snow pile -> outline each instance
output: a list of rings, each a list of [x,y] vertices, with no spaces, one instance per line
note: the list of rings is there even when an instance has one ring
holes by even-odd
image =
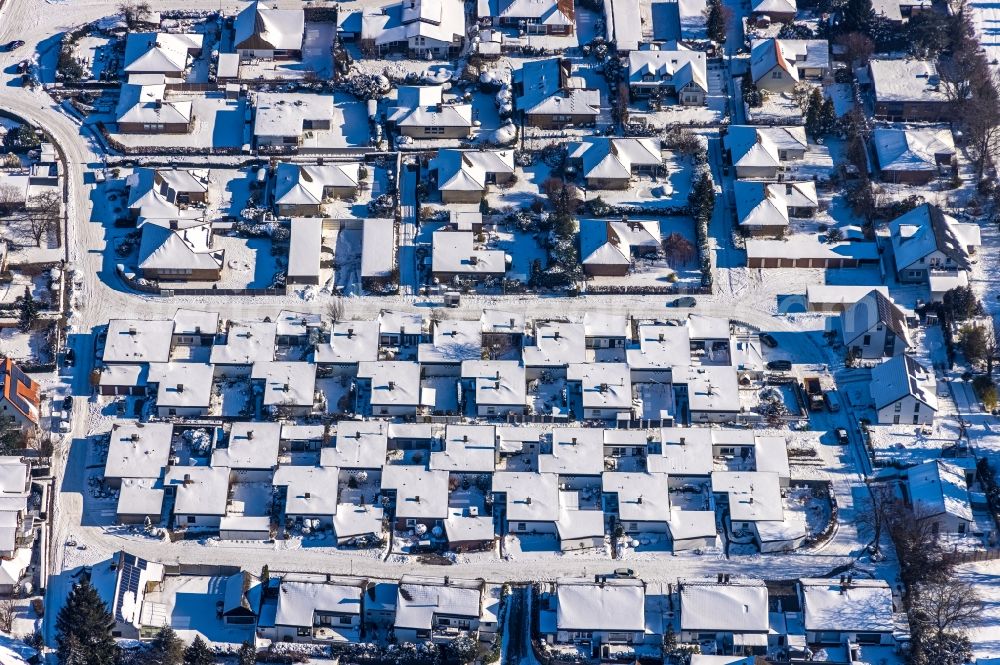
[[[205,429],[195,429],[193,430],[186,430],[183,435],[185,441],[194,455],[201,456],[206,456],[211,452],[212,442],[210,435]]]

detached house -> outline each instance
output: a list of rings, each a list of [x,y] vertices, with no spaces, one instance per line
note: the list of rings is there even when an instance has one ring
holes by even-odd
[[[448,643],[460,635],[479,636],[480,632],[496,633],[495,622],[483,622],[483,582],[479,580],[463,580],[405,575],[399,581],[396,603],[396,612],[393,628],[396,639],[401,642],[414,642],[430,640],[436,643]]]
[[[854,644],[859,645],[895,645],[896,623],[892,588],[883,580],[870,580],[840,577],[840,581],[833,579],[803,579],[799,581],[798,596],[802,608],[806,642],[813,646]]]
[[[441,283],[451,282],[457,279],[464,281],[478,282],[491,278],[501,278],[507,271],[507,254],[502,250],[476,248],[475,233],[468,231],[452,231],[443,229],[435,232],[432,237],[432,246],[431,269],[433,277]]]
[[[935,273],[942,272],[950,273],[967,271],[971,268],[972,258],[981,243],[979,226],[974,223],[961,223],[932,204],[924,204],[890,222],[891,239],[897,276],[901,282],[916,283],[927,282]]]
[[[840,316],[844,344],[856,357],[864,359],[892,357],[903,353],[912,347],[904,311],[878,290],[873,290],[845,309]]]
[[[364,582],[360,580],[324,581],[307,576],[286,575],[279,581],[273,628],[260,631],[263,637],[282,642],[313,643],[346,642],[356,642],[360,640],[362,599]]]
[[[544,634],[545,640],[559,644],[574,644],[583,647],[587,653],[600,654],[604,657],[610,657],[610,645],[641,645],[646,637],[646,597],[644,581],[637,579],[607,578],[589,579],[563,578],[558,580],[556,587],[556,618],[553,633]]]
[[[258,147],[270,146],[295,148],[301,145],[306,134],[315,130],[329,130],[334,112],[333,96],[328,94],[320,94],[257,92],[255,98],[253,128],[254,139]]]
[[[191,132],[193,120],[191,101],[170,101],[166,99],[166,86],[161,77],[151,82],[137,83],[126,83],[122,85],[115,115],[119,132],[131,134],[182,134]]]
[[[675,97],[677,103],[683,105],[703,105],[708,91],[708,84],[706,54],[701,51],[682,49],[678,50],[633,50],[628,53],[628,83],[631,100],[653,97]]]
[[[283,162],[277,165],[274,171],[273,193],[275,210],[279,216],[297,217],[322,214],[322,207],[325,202],[334,198],[350,198],[356,196],[360,179],[360,167],[357,163],[313,165]]]
[[[478,203],[488,191],[490,185],[510,183],[514,178],[514,150],[465,150],[443,149],[428,162],[428,170],[436,175],[438,189],[441,193],[443,203]]]
[[[626,138],[588,137],[580,141],[567,144],[567,165],[579,172],[586,182],[588,189],[628,189],[634,175],[642,173],[652,176],[656,176],[663,166],[663,157],[658,140],[647,138]]]
[[[303,9],[279,9],[268,7],[264,2],[252,2],[235,17],[233,25],[234,35],[234,49],[242,60],[259,59],[269,59],[280,60],[301,58],[305,29],[305,18]]]
[[[404,53],[411,57],[444,59],[457,57],[464,45],[466,32],[464,4],[459,0],[404,0],[377,10],[360,10],[360,45],[366,52],[378,55],[394,52]]]
[[[226,250],[213,247],[213,236],[211,224],[204,223],[184,226],[176,220],[155,220],[159,222],[166,221],[166,226],[149,221],[141,226],[138,266],[141,275],[146,279],[164,281],[216,281],[220,279]]]
[[[812,39],[781,39],[771,38],[753,41],[751,52],[751,76],[759,89],[774,92],[789,92],[798,84],[808,80],[820,82],[829,76],[830,70],[829,44],[826,40]]]
[[[575,9],[573,0],[478,0],[478,16],[481,24],[521,29],[529,34],[572,35],[575,27]]]
[[[932,371],[928,370],[907,354],[900,354],[874,367],[872,371],[871,394],[878,416],[878,423],[883,424],[900,424],[931,425],[938,407],[936,379]]]
[[[967,475],[974,472],[967,472],[958,466],[944,460],[937,459],[925,462],[907,470],[907,494],[916,519],[930,523],[933,533],[968,535],[975,521],[972,509]]]
[[[443,86],[402,86],[398,87],[396,103],[387,109],[386,119],[401,135],[417,139],[425,138],[469,138],[472,134],[473,123],[471,103],[443,103]]]
[[[796,0],[752,0],[751,5],[751,16],[754,20],[756,24],[765,26],[772,22],[789,23],[795,20],[797,12],[797,4]]]
[[[41,390],[40,385],[23,372],[11,358],[4,358],[0,363],[0,379],[2,391],[0,395],[0,419],[18,426],[22,429],[37,427],[39,423],[41,396]]]
[[[600,112],[601,103],[599,90],[587,88],[583,78],[571,76],[571,65],[568,60],[557,58],[524,62],[520,69],[513,71],[513,81],[516,108],[523,114],[526,124],[545,129],[558,129],[570,126],[588,126],[594,124]]]
[[[724,138],[724,145],[729,154],[738,178],[759,178],[772,179],[785,170],[787,162],[804,159],[807,144],[804,127],[760,127],[737,125],[730,127]]]
[[[654,256],[659,252],[661,244],[659,222],[651,220],[612,220],[593,219],[580,221],[580,255],[584,270],[590,276],[623,276],[627,274],[636,258]]]
[[[876,127],[872,134],[882,181],[888,182],[924,185],[936,177],[950,175],[955,165],[956,149],[952,132],[947,127],[931,128],[898,128]]]
[[[124,59],[124,71],[126,75],[139,74],[161,74],[169,76],[183,76],[193,58],[201,54],[204,35],[188,33],[129,33],[126,40]]]
[[[872,59],[867,66],[874,99],[874,114],[878,118],[896,121],[913,121],[936,122],[949,120],[951,103],[942,85],[936,64],[929,60],[890,60]]]
[[[768,182],[737,180],[733,183],[737,217],[740,229],[752,236],[779,236],[785,234],[791,217],[812,217],[818,208],[818,198],[814,181],[792,182]]]

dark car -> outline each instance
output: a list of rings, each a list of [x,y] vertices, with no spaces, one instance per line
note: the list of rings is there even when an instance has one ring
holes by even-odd
[[[775,337],[769,333],[760,333],[759,337],[762,343],[771,348],[775,348],[779,345]]]
[[[690,296],[683,296],[668,302],[666,306],[674,308],[679,307],[696,307],[696,299]]]
[[[63,410],[68,413],[72,411],[73,405],[73,396],[67,395],[63,401]]]
[[[847,430],[844,428],[835,428],[835,434],[838,444],[845,445],[849,444],[849,438]]]
[[[774,360],[767,363],[767,369],[774,371],[790,371],[792,367],[791,361],[787,360]]]
[[[21,47],[26,43],[22,40],[14,40],[3,45],[0,49],[4,52],[11,52]]]

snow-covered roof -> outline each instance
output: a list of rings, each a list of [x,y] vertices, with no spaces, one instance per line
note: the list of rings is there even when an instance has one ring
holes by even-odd
[[[626,410],[632,407],[632,388],[629,367],[624,363],[595,362],[591,363],[578,363],[570,364],[567,369],[567,380],[581,383],[581,400],[584,409],[613,409]]]
[[[316,365],[311,362],[289,361],[258,361],[253,364],[251,379],[264,381],[264,392],[262,404],[266,406],[313,406],[315,398]]]
[[[333,529],[338,539],[342,539],[381,533],[384,510],[381,506],[366,505],[362,506],[344,503],[339,503],[336,508],[336,512],[333,517]]]
[[[689,365],[691,360],[690,355],[690,339],[688,326],[672,326],[660,324],[646,324],[638,326],[638,348],[626,349],[626,362],[632,370],[664,369],[679,365]]]
[[[304,122],[308,120],[329,122],[334,114],[334,105],[333,96],[329,94],[274,92],[257,92],[255,99],[254,124],[254,137],[300,137],[304,130]]]
[[[211,465],[226,467],[233,469],[270,469],[277,465],[280,444],[281,424],[273,422],[234,422],[229,434],[227,447],[217,447],[212,452]]]
[[[526,385],[525,368],[518,360],[464,360],[461,374],[464,379],[473,379],[475,386],[475,403],[480,406],[486,405],[503,406],[515,405],[522,406],[526,404]]]
[[[172,466],[167,469],[164,486],[175,486],[174,513],[184,515],[200,515],[221,516],[226,514],[229,491],[230,469],[225,467],[197,466]]]
[[[772,472],[715,471],[711,474],[712,492],[719,494],[729,494],[728,502],[732,521],[742,522],[779,521],[783,519],[783,507],[778,473]]]
[[[674,507],[670,510],[669,527],[671,537],[674,542],[692,539],[710,538],[717,535],[716,515],[714,510],[685,510]]]
[[[168,407],[208,408],[211,401],[214,368],[212,364],[193,362],[149,363],[148,382],[158,384],[156,403],[159,408]]]
[[[163,271],[175,270],[196,271],[216,271],[221,269],[226,251],[212,247],[212,226],[208,223],[176,228],[171,228],[155,222],[142,224],[138,264],[142,270]]]
[[[709,476],[713,470],[711,430],[702,428],[684,428],[670,427],[660,429],[661,454],[647,456],[647,468],[651,473],[661,472],[676,476]]]
[[[680,586],[680,624],[682,630],[693,632],[721,632],[734,633],[767,632],[769,628],[767,587],[762,582],[735,580],[731,583],[722,585],[705,582],[681,581]]]
[[[492,542],[496,536],[493,516],[486,513],[482,492],[457,490],[452,492],[449,501],[448,517],[443,522],[445,534],[450,543],[463,542]]]
[[[930,60],[918,60],[914,59],[896,60],[873,59],[868,62],[876,102],[946,102],[948,99],[944,88],[941,84],[936,64]]]
[[[105,478],[159,478],[169,461],[173,427],[171,423],[115,423],[111,431],[104,473]]]
[[[644,34],[640,0],[604,0],[603,6],[606,25],[606,33],[607,41],[614,44],[620,52],[636,50],[641,46],[648,36]]]
[[[305,18],[303,9],[281,9],[271,8],[260,2],[254,2],[239,12],[234,21],[234,49],[239,50],[275,50],[296,51],[301,49],[305,30]]]
[[[630,338],[629,318],[624,315],[588,311],[584,314],[583,322],[586,338]]]
[[[618,502],[618,514],[622,522],[669,522],[671,513],[668,486],[668,475],[664,473],[618,472],[605,471],[602,475],[602,490],[605,494],[616,493]]]
[[[128,33],[126,41],[124,60],[124,71],[128,74],[142,73],[165,74],[182,74],[187,67],[190,51],[202,49],[203,35],[194,33]]]
[[[871,332],[874,327],[885,326],[890,330],[908,347],[912,347],[905,313],[889,297],[878,290],[874,289],[841,312],[840,319],[845,345],[849,346],[860,337]]]
[[[422,343],[418,347],[418,362],[422,364],[460,364],[469,360],[479,360],[482,355],[482,339],[480,321],[454,320],[434,321],[433,328],[432,342]]]
[[[437,172],[439,191],[461,191],[484,192],[490,175],[503,174],[512,174],[514,170],[514,161],[513,150],[466,150],[442,149],[428,164],[428,170]]]
[[[911,468],[907,471],[909,494],[914,513],[920,519],[943,514],[951,515],[965,521],[970,522],[974,519],[971,507],[968,486],[965,473],[960,467],[943,460],[930,460]]]
[[[875,127],[872,138],[878,158],[879,168],[884,171],[900,171],[904,172],[923,171],[938,171],[940,161],[950,162],[956,153],[954,140],[951,130],[947,127],[911,128]]]
[[[559,507],[559,516],[556,522],[556,531],[561,541],[590,540],[603,540],[605,533],[605,520],[603,511],[599,507],[581,508],[580,501],[582,492],[578,490],[565,489],[558,492]]]
[[[552,431],[551,452],[538,454],[537,467],[540,473],[548,473],[564,475],[581,475],[600,476],[604,469],[604,434],[601,428],[561,427]]]
[[[582,261],[583,265],[630,265],[633,252],[655,251],[660,245],[660,229],[659,222],[652,220],[640,220],[626,219],[616,220],[594,219],[582,219],[580,223],[580,240]]]
[[[589,115],[596,117],[600,112],[600,92],[595,89],[589,89],[577,86],[577,81],[570,76],[570,64],[557,58],[524,62],[520,68],[514,71],[514,80],[522,85],[523,94],[516,99],[517,108],[527,114]]]
[[[219,312],[180,308],[175,311],[173,319],[173,336],[212,335],[218,333],[219,321]]]
[[[876,408],[881,409],[909,395],[920,401],[933,411],[937,411],[938,405],[935,375],[907,354],[901,354],[875,366],[872,370],[870,389]]]
[[[748,258],[753,260],[776,259],[827,261],[845,261],[876,262],[879,258],[878,248],[874,242],[820,242],[818,238],[811,234],[793,234],[782,240],[775,240],[751,238],[746,241],[746,249]]]
[[[288,265],[287,274],[290,279],[299,278],[319,279],[322,246],[323,222],[322,218],[295,218],[290,220],[290,242],[288,254]]]
[[[691,86],[704,92],[708,92],[707,60],[705,52],[685,49],[676,50],[632,50],[629,54],[629,85],[668,85],[678,92],[686,86]],[[637,8],[634,20],[640,21],[640,15]],[[614,0],[616,7],[621,0]]]
[[[320,205],[325,201],[324,192],[327,188],[357,188],[359,180],[359,163],[315,164],[297,164],[282,162],[275,167],[274,200],[276,205]]]
[[[145,560],[123,551],[119,551],[91,568],[90,581],[116,621],[127,623],[139,627],[141,612],[147,587],[150,583],[162,581],[164,573],[162,564]],[[23,550],[27,553],[30,562],[30,547]]]
[[[395,519],[421,519],[425,520],[444,519],[448,516],[449,472],[444,470],[434,470],[412,465],[386,465],[382,472],[382,490],[395,490],[396,496]]]
[[[504,472],[493,473],[492,486],[493,492],[506,493],[506,513],[508,521],[543,522],[556,522],[559,517],[558,473],[520,472]]]
[[[380,335],[415,335],[419,336],[423,334],[423,318],[419,312],[396,310],[382,310],[378,317]]]
[[[479,619],[481,614],[482,581],[460,580],[449,578],[422,577],[405,574],[400,580],[396,601],[395,627],[422,630],[430,630],[434,625],[435,616],[462,617],[472,619]]]
[[[519,453],[524,450],[525,444],[530,443],[537,445],[546,438],[546,430],[540,427],[519,425],[513,426],[498,425],[496,429],[499,448],[501,454],[506,453]]]
[[[489,309],[484,309],[481,316],[482,330],[483,333],[512,334],[522,335],[525,330],[525,314],[505,310]]]
[[[229,321],[225,344],[216,344],[212,346],[210,357],[211,363],[225,365],[251,365],[258,362],[265,362],[274,360],[276,340],[276,323],[261,321],[252,322]]]
[[[769,15],[770,14],[796,14],[797,10],[797,4],[796,0],[752,0],[751,5],[751,9],[753,13]]]
[[[780,150],[804,151],[808,146],[804,127],[760,127],[740,125],[730,127],[724,140],[726,148],[731,151],[732,161],[735,166],[768,166],[779,167],[783,165],[780,155]]]
[[[937,205],[925,203],[895,219],[890,224],[891,237],[897,270],[904,270],[937,250],[953,261],[957,268],[967,270],[971,268],[970,257],[971,250],[981,245],[980,230],[978,224],[960,223],[953,217],[945,213]]]
[[[116,512],[119,517],[128,515],[157,516],[161,515],[164,501],[165,493],[161,487],[157,487],[159,480],[150,478],[123,478],[116,507]]]
[[[275,470],[272,482],[274,486],[287,486],[285,510],[286,514],[297,516],[314,516],[329,517],[336,512],[338,500],[339,468],[326,466],[282,465]]]
[[[442,440],[443,448],[430,453],[429,468],[437,470],[445,470],[453,472],[492,473],[495,467],[496,449],[495,427],[486,425],[449,425]]]
[[[353,584],[349,585],[332,583],[289,581],[281,580],[278,596],[275,625],[280,626],[313,627],[315,623],[314,617],[316,613],[344,615],[360,615],[361,609],[362,584]]]
[[[345,363],[356,363],[364,361],[376,361],[378,357],[379,335],[379,321],[339,321],[333,324],[329,341],[317,345],[315,353],[315,362],[322,363],[338,364]]]
[[[575,14],[574,3],[570,0],[494,0],[489,3],[489,15],[513,21],[525,19],[529,22],[547,26],[573,26]]]
[[[817,304],[828,305],[848,305],[858,301],[873,290],[879,291],[884,297],[889,295],[888,287],[881,285],[864,286],[860,285],[831,285],[809,284],[807,288],[807,299],[811,305]]]
[[[444,229],[432,233],[432,269],[434,273],[486,276],[491,275],[496,276],[503,275],[506,271],[506,254],[503,250],[493,249],[480,249],[475,247],[475,234],[471,231],[455,231]]]
[[[421,44],[426,44],[428,40],[444,44],[452,44],[455,39],[465,35],[465,16],[464,7],[460,0],[405,0],[380,9],[364,9],[361,18],[361,41],[373,41],[377,45],[382,46],[422,39]]]
[[[388,425],[385,421],[338,421],[334,447],[325,447],[321,449],[321,465],[326,466],[334,466],[345,469],[380,469],[385,463],[388,444]]]
[[[675,367],[673,376],[674,384],[687,384],[689,408],[693,412],[734,412],[739,410],[740,406],[738,391],[739,386],[736,368],[731,366],[718,365],[716,366],[691,366]]]
[[[387,107],[386,120],[395,124],[399,127],[443,127],[472,129],[473,123],[472,105],[467,103],[443,103],[443,85],[432,85],[428,86],[400,86],[397,90],[397,97],[394,105]]]
[[[392,272],[395,265],[395,257],[393,249],[396,245],[394,220],[386,218],[368,218],[363,221],[362,230],[361,277],[388,277]]]
[[[789,222],[789,208],[817,208],[818,200],[815,185],[813,181],[770,183],[757,181],[735,180],[734,185],[734,193],[739,224],[745,228],[787,226]]]
[[[606,578],[596,582],[592,579],[563,578],[557,581],[557,626],[559,631],[615,631],[642,632],[645,628],[645,589],[642,580]]]
[[[892,591],[888,583],[882,580],[855,579],[848,584],[841,585],[838,579],[800,579],[803,603],[804,624],[807,631],[878,632],[892,632],[895,627]]]
[[[105,363],[127,363],[164,362],[168,360],[170,353],[173,322],[166,320],[111,319],[109,323],[102,357]]]
[[[522,360],[526,367],[546,367],[565,366],[571,363],[584,362],[586,358],[585,333],[583,325],[579,323],[552,321],[535,321],[534,345],[526,346],[522,349]]]
[[[377,361],[371,362],[365,361],[358,364],[358,378],[368,378],[371,382],[371,389],[370,400],[373,406],[385,405],[406,406],[420,406],[420,364],[410,361]]]
[[[822,39],[783,39],[769,38],[752,41],[751,54],[751,72],[754,82],[759,81],[777,67],[785,71],[795,81],[799,80],[799,69],[829,69],[830,65],[829,43]]]
[[[166,86],[162,83],[149,83],[145,84],[131,83],[121,84],[119,100],[116,109],[116,119],[118,123],[159,125],[188,124],[192,121],[192,101],[167,101],[166,96]]]
[[[664,163],[658,140],[649,138],[585,137],[581,141],[568,143],[566,147],[568,159],[581,160],[583,167],[582,175],[586,178],[605,179],[629,179],[636,167],[651,166],[658,166]]]

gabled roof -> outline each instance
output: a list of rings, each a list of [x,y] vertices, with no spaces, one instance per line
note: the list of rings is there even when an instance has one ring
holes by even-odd
[[[703,632],[720,631],[736,633],[755,632],[768,632],[769,626],[767,587],[761,582],[748,581],[721,585],[704,582],[680,582],[680,624],[682,631]]]
[[[239,50],[301,50],[305,23],[303,9],[273,9],[260,2],[254,2],[239,13],[234,20],[234,49]]]
[[[482,608],[482,582],[449,578],[437,578],[406,575],[400,579],[396,602],[395,627],[428,630],[432,628],[434,616],[465,617],[475,619],[480,619]]]
[[[842,585],[838,579],[800,579],[803,603],[804,626],[807,631],[856,632],[892,632],[895,627],[892,589],[884,580],[852,579],[851,583]]]
[[[32,423],[38,424],[40,409],[40,386],[17,366],[11,358],[4,358],[0,367],[4,400],[12,406],[15,410]]]
[[[907,396],[912,396],[936,412],[938,405],[936,390],[936,381],[934,375],[907,354],[900,354],[872,368],[871,391],[877,410],[890,405]]]
[[[348,188],[357,188],[359,181],[359,163],[313,165],[282,162],[275,167],[274,201],[276,205],[321,205],[324,200],[323,193],[325,187]]]
[[[585,265],[630,265],[633,251],[654,250],[660,245],[660,231],[658,222],[650,220],[616,220],[588,219],[580,221],[581,262]]]
[[[541,25],[561,25],[570,26],[574,25],[575,10],[573,0],[498,0],[497,17],[516,19],[531,19]]]
[[[798,68],[829,69],[829,43],[822,39],[782,39],[770,38],[761,40],[754,40],[751,52],[751,72],[754,82],[759,81],[777,67],[783,70],[795,81],[799,80]]]
[[[275,621],[275,625],[313,628],[315,621],[314,617],[317,612],[351,615],[359,615],[361,611],[362,589],[360,585],[346,585],[329,583],[289,581],[282,580],[280,584]]]
[[[919,519],[945,514],[951,515],[965,521],[970,522],[974,520],[965,473],[961,468],[943,460],[938,459],[928,461],[909,469],[907,473],[910,499],[915,516]]]
[[[485,191],[489,174],[512,174],[514,170],[514,150],[465,150],[443,149],[438,151],[438,155],[429,161],[428,169],[438,171],[438,190],[443,191]]]
[[[886,296],[878,290],[874,289],[840,313],[845,345],[850,346],[857,338],[866,334],[878,325],[884,325],[908,346],[912,347],[904,312]]]
[[[121,86],[119,101],[116,110],[116,120],[120,123],[163,124],[189,124],[192,118],[192,103],[188,101],[166,101],[166,84],[138,84],[126,83]]]
[[[472,105],[467,103],[443,104],[443,86],[433,85],[431,86],[402,86],[398,87],[396,103],[387,109],[387,120],[401,127],[422,127],[426,126],[472,128]]]
[[[897,270],[902,270],[912,265],[935,251],[939,251],[954,262],[959,269],[968,270],[971,266],[968,248],[980,245],[980,234],[978,224],[962,224],[942,211],[940,207],[928,203],[917,207],[892,221],[890,226]]]
[[[737,166],[782,166],[779,150],[806,150],[807,144],[804,127],[758,127],[738,125],[730,127],[725,139],[725,145],[731,152],[733,164]]]
[[[642,632],[645,628],[645,590],[641,580],[627,579],[609,579],[597,582],[591,579],[579,579],[563,578],[557,582],[557,628],[561,631],[571,631],[588,630]]]
[[[516,107],[524,113],[545,115],[554,114],[583,115],[597,116],[600,112],[600,91],[593,89],[584,88],[582,82],[570,76],[570,65],[556,57],[545,60],[525,62],[513,75],[515,81],[521,84],[522,94],[516,100]]]
[[[707,73],[707,60],[704,52],[685,49],[677,50],[634,50],[629,53],[629,84],[654,83],[666,83],[679,90],[690,84],[704,92],[708,92]],[[653,81],[646,81],[647,77],[653,77]]]
[[[663,159],[657,140],[648,138],[629,138],[587,137],[578,142],[568,143],[567,148],[567,159],[580,159],[583,166],[583,176],[587,178],[614,179],[630,179],[634,167],[662,165]]]
[[[142,225],[142,234],[139,251],[139,267],[148,270],[180,269],[189,270],[217,270],[221,268],[225,250],[210,248],[211,224],[203,224],[181,229],[172,229],[153,223]]]
[[[184,72],[188,64],[190,50],[198,50],[202,48],[203,38],[202,34],[156,33],[130,33],[127,37],[124,59],[124,71],[128,74],[142,73],[167,74],[180,74]]]
[[[796,0],[752,0],[751,9],[752,13],[767,14],[793,14],[797,13],[797,5]]]

